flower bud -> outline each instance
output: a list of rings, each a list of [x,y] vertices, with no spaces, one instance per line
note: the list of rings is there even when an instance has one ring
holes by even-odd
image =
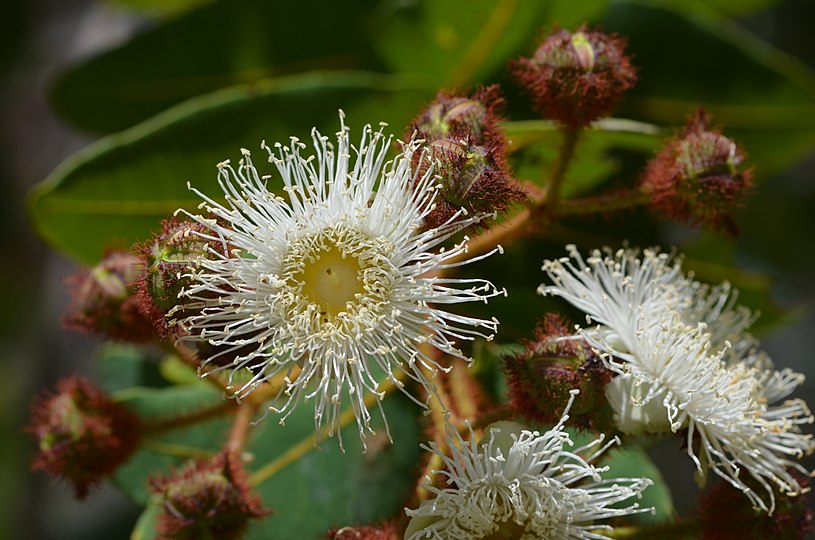
[[[165,316],[183,311],[185,316],[190,315],[191,303],[182,301],[181,293],[193,283],[191,275],[200,265],[201,261],[212,257],[214,253],[226,253],[226,245],[206,238],[208,230],[202,225],[193,221],[173,217],[162,221],[162,232],[155,235],[153,239],[139,245],[135,248],[143,255],[146,262],[146,269],[138,285],[139,297],[151,314],[155,325],[161,335],[165,337],[170,330]]]
[[[520,58],[512,63],[511,69],[518,82],[531,94],[535,107],[548,117],[574,129],[584,126],[597,119],[608,115],[624,93],[636,84],[636,73],[624,51],[625,41],[614,34],[610,35],[600,32],[588,32],[585,25],[576,32],[561,30],[544,39],[530,58]]]
[[[144,264],[143,258],[121,251],[111,251],[94,267],[68,279],[68,283],[72,288],[73,306],[63,321],[66,327],[80,331],[101,333],[113,339],[138,343],[148,341],[154,332],[149,312],[141,304],[136,295],[136,283]]]
[[[113,401],[101,390],[83,378],[71,377],[59,381],[57,386],[58,392],[34,403],[32,407],[32,422],[26,429],[36,437],[39,450],[33,464],[34,470],[43,470],[53,477],[62,478],[72,484],[77,498],[84,498],[90,488],[128,459],[137,448],[140,438],[140,426],[138,418],[131,412]]]
[[[222,453],[209,460],[199,460],[189,464],[183,469],[165,477],[151,479],[149,483],[152,491],[163,497],[163,511],[160,515],[158,523],[159,538],[163,540],[175,540],[201,538],[217,538],[221,540],[234,540],[243,536],[251,519],[267,516],[271,511],[263,508],[259,496],[252,493],[244,471],[236,457],[227,453]]]
[[[644,176],[642,189],[650,195],[653,209],[661,214],[696,225],[705,223],[734,236],[738,231],[732,213],[739,206],[745,194],[752,186],[752,171],[741,168],[746,155],[734,142],[723,135],[717,130],[708,128],[709,116],[700,108],[689,120],[684,132],[668,141],[664,147],[648,165]]]
[[[549,314],[536,330],[536,340],[527,344],[527,350],[516,357],[504,358],[504,365],[511,407],[523,416],[535,422],[555,425],[560,419],[562,412],[569,402],[572,390],[579,388],[580,392],[575,400],[570,412],[570,424],[580,428],[608,433],[613,431],[612,412],[604,397],[604,387],[615,376],[604,365],[602,360],[579,337],[569,336],[567,325],[556,314]]]
[[[407,135],[408,140],[414,135],[429,142],[439,139],[465,139],[475,145],[483,146],[503,154],[505,144],[503,131],[500,125],[501,113],[506,101],[501,97],[499,85],[493,85],[478,89],[472,96],[460,95],[440,91],[435,99],[410,123]]]
[[[504,104],[497,85],[477,90],[472,96],[457,95],[441,92],[409,126],[406,137],[424,139],[429,159],[421,159],[417,153],[413,167],[422,167],[418,173],[423,174],[432,163],[434,174],[439,177],[438,193],[433,210],[425,219],[425,227],[429,229],[443,225],[462,209],[471,214],[499,214],[508,209],[510,205],[525,198],[523,191],[508,175],[506,161],[506,143],[500,123],[501,118],[499,112]],[[488,225],[489,219],[481,222],[481,226]]]

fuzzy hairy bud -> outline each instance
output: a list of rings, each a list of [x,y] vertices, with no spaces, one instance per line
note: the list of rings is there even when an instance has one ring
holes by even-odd
[[[221,540],[235,540],[243,537],[251,520],[266,516],[271,512],[263,507],[260,497],[252,492],[238,458],[228,453],[221,453],[209,460],[199,460],[191,463],[181,470],[164,477],[149,479],[151,490],[163,497],[163,510],[159,518],[158,531],[160,540],[191,540],[201,538],[217,538]]]
[[[642,189],[650,195],[652,207],[658,213],[696,225],[704,223],[732,235],[738,232],[732,213],[739,207],[744,196],[752,186],[752,171],[741,167],[746,155],[737,145],[718,130],[709,128],[709,116],[700,108],[689,120],[683,132],[671,139],[648,165],[644,176]]]
[[[150,340],[153,334],[153,327],[150,313],[138,299],[136,282],[144,268],[144,261],[141,257],[122,251],[109,251],[96,266],[81,272],[68,280],[73,298],[72,306],[64,320],[65,327],[89,333],[99,333],[116,340],[142,343]]]
[[[573,405],[570,414],[570,424],[576,427],[607,433],[614,431],[612,412],[605,399],[604,387],[613,377],[613,373],[605,367],[601,358],[595,354],[587,344],[576,338],[560,339],[570,335],[568,327],[557,314],[548,314],[536,330],[536,339],[526,344],[527,350],[517,356],[504,359],[504,369],[507,379],[510,404],[519,414],[535,422],[546,424],[557,424],[561,413],[569,401],[572,390],[579,389],[580,393]]]
[[[433,162],[439,190],[434,209],[426,218],[425,228],[440,227],[462,208],[471,214],[499,214],[507,210],[510,205],[525,198],[524,192],[509,176],[506,160],[506,143],[500,123],[500,111],[505,103],[496,84],[478,90],[471,96],[441,92],[410,124],[406,136],[424,140],[431,161],[416,155],[414,166],[425,170]],[[481,221],[480,226],[487,226],[489,221]]]
[[[190,307],[182,302],[181,293],[192,284],[191,273],[199,267],[201,261],[213,257],[213,252],[225,254],[228,247],[220,243],[201,236],[207,234],[206,228],[199,223],[177,217],[173,217],[162,221],[162,231],[147,242],[137,245],[135,249],[144,257],[146,267],[138,284],[138,295],[144,307],[151,315],[156,328],[162,337],[167,337],[171,330],[166,315],[181,312],[186,316],[191,314]]]
[[[83,378],[71,377],[60,380],[57,385],[57,392],[35,402],[32,407],[32,423],[26,428],[37,439],[38,453],[33,462],[34,470],[43,470],[51,476],[64,479],[72,485],[77,498],[84,498],[91,487],[100,481],[128,459],[138,446],[140,439],[140,423],[135,414],[116,403],[104,392]]]
[[[636,84],[636,72],[629,59],[624,53],[625,41],[617,35],[588,30],[585,25],[575,32],[561,30],[549,36],[542,41],[531,57],[523,57],[511,63],[511,70],[521,86],[532,96],[534,106],[546,116],[573,129],[585,126],[591,122],[608,115],[625,92]]]

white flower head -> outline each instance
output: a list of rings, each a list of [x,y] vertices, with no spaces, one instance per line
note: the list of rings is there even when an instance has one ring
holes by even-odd
[[[293,137],[290,146],[275,145],[276,151],[263,144],[280,176],[285,198],[272,191],[272,176],[260,176],[245,149],[237,169],[226,162],[219,165],[219,183],[226,199],[223,203],[192,189],[206,201],[202,205],[214,218],[189,215],[209,230],[201,236],[226,247],[224,256],[213,249],[211,259],[201,263],[202,268],[190,276],[195,283],[183,293],[184,308],[196,308],[198,313],[178,321],[188,334],[184,339],[209,342],[215,352],[205,359],[213,371],[230,370],[231,385],[239,372],[251,376],[237,385],[235,395],[243,398],[272,377],[283,384],[270,409],[281,414],[281,424],[302,400],[314,400],[315,426],[319,433],[326,424],[331,435],[337,429],[341,406],[347,399],[355,414],[361,436],[372,431],[363,398],[366,391],[383,396],[379,381],[388,380],[403,388],[397,376],[403,373],[435,391],[421,370],[445,370],[423,351],[424,343],[454,357],[466,358],[455,341],[492,336],[499,323],[447,312],[446,305],[485,300],[502,293],[486,280],[443,278],[438,272],[455,264],[467,250],[467,239],[446,249],[439,245],[450,236],[486,216],[466,216],[462,210],[437,229],[422,230],[423,219],[433,208],[436,181],[431,169],[421,176],[410,166],[416,159],[427,159],[416,141],[407,142],[396,159],[385,161],[392,139],[366,125],[357,147],[351,144],[342,112],[336,146],[313,129],[313,154],[300,155],[308,147]]]
[[[789,469],[807,472],[796,460],[815,449],[812,435],[800,433],[800,425],[814,421],[803,400],[778,401],[788,396],[803,380],[803,376],[788,370],[776,371],[768,357],[758,347],[758,341],[745,331],[755,318],[749,310],[735,304],[736,297],[727,283],[712,288],[682,274],[680,261],[654,251],[595,251],[585,261],[574,246],[567,246],[571,257],[545,262],[543,268],[554,284],[540,286],[539,293],[560,296],[585,313],[589,322],[597,325],[579,331],[579,336],[605,356],[607,366],[620,375],[605,387],[619,428],[627,433],[687,430],[687,450],[702,478],[709,469],[746,494],[755,507],[772,512],[775,504],[774,487],[790,494],[800,493],[802,488]],[[763,488],[765,496],[754,490],[755,483]]]
[[[572,451],[565,449],[573,444],[568,433],[563,430],[568,411],[578,391],[574,391],[559,423],[544,434],[526,430],[512,422],[499,422],[491,427],[484,443],[477,444],[471,428],[469,441],[465,441],[454,427],[447,423],[447,444],[451,452],[449,457],[433,442],[423,447],[441,457],[445,468],[432,473],[446,479],[447,488],[435,487],[429,477],[425,485],[436,497],[422,502],[417,510],[405,509],[412,520],[405,535],[406,540],[434,539],[439,540],[476,540],[484,538],[516,538],[520,540],[557,539],[603,539],[612,528],[599,522],[606,519],[652,510],[631,502],[627,507],[619,504],[640,495],[653,482],[644,478],[603,478],[609,467],[596,467],[590,464],[613,444],[620,444],[616,438],[603,445],[604,436]]]

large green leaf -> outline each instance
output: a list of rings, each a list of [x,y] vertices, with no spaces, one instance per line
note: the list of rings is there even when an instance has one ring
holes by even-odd
[[[268,78],[315,69],[368,69],[375,67],[363,29],[374,0],[347,2],[325,2],[318,0],[303,0],[295,2],[272,2],[264,0],[219,0],[199,7],[156,24],[118,47],[70,70],[56,84],[52,93],[52,101],[57,111],[79,127],[93,131],[112,132],[129,127],[189,98],[236,84],[252,84]]]
[[[187,182],[216,198],[220,192],[216,182],[216,164],[228,158],[239,159],[241,147],[256,150],[256,164],[265,174],[274,170],[259,149],[260,141],[288,143],[291,135],[309,141],[311,126],[317,126],[326,134],[335,134],[339,125],[337,111],[340,107],[346,111],[348,125],[358,132],[364,123],[389,122],[397,135],[428,95],[411,89],[402,79],[367,73],[316,72],[286,78],[266,80],[251,86],[236,86],[190,100],[124,132],[104,138],[67,160],[31,192],[29,201],[31,214],[39,234],[54,247],[85,262],[96,261],[111,244],[127,248],[132,242],[147,238],[161,220],[179,207],[194,208],[199,202],[187,188]]]
[[[597,16],[606,4],[605,0],[555,0],[544,2],[517,0],[485,0],[471,1],[464,4],[457,0],[428,0],[397,5],[392,12],[383,13],[380,32],[376,34],[380,51],[393,70],[422,73],[430,85],[456,87],[477,81],[482,82],[505,71],[508,60],[531,49],[541,28],[555,24],[571,27]]]
[[[725,125],[725,132],[745,147],[753,163],[757,164],[759,178],[788,165],[811,151],[815,141],[815,75],[802,63],[765,43],[728,20],[708,13],[686,13],[651,7],[631,1],[616,0],[610,7],[605,18],[605,28],[627,37],[630,51],[640,72],[640,82],[624,102],[621,111],[624,115],[658,123],[680,123],[701,103],[713,114],[714,122]]]

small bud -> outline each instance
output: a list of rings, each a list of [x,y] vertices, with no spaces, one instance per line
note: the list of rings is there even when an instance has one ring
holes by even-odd
[[[803,488],[803,493],[792,497],[782,493],[776,493],[776,508],[772,514],[755,509],[739,490],[722,481],[718,481],[700,497],[699,506],[694,516],[701,521],[701,540],[775,539],[784,540],[803,540],[814,537],[815,531],[815,515],[808,486],[809,479],[803,475],[796,474],[799,483]],[[756,483],[754,488],[758,491],[763,488]]]
[[[439,91],[435,100],[427,106],[419,116],[412,121],[406,134],[408,140],[414,135],[429,142],[438,139],[466,139],[472,144],[486,147],[503,154],[505,144],[503,131],[500,125],[501,111],[505,105],[505,100],[501,97],[499,85],[493,85],[478,89],[472,96],[460,95]]]
[[[144,259],[126,252],[111,251],[94,267],[70,278],[68,282],[72,289],[73,306],[63,321],[66,327],[85,332],[101,333],[113,339],[141,343],[149,340],[154,333],[150,315],[137,299],[135,283],[144,267]]]
[[[101,390],[82,378],[72,377],[58,381],[57,392],[32,405],[32,422],[26,429],[34,435],[37,440],[39,451],[33,463],[34,470],[43,470],[53,477],[62,478],[72,484],[77,498],[84,498],[90,488],[128,459],[138,446],[140,438],[140,426],[138,418],[131,412],[113,401]]]
[[[570,411],[570,424],[576,427],[608,433],[614,431],[611,410],[604,397],[604,387],[614,376],[587,344],[578,338],[558,339],[569,336],[568,327],[556,314],[549,314],[536,330],[536,341],[527,344],[527,350],[516,357],[504,358],[504,369],[507,379],[510,404],[519,414],[535,422],[556,425],[569,401],[572,390],[579,388],[580,392]]]
[[[532,96],[535,107],[547,117],[560,122],[571,128],[583,127],[595,120],[608,115],[624,93],[636,84],[636,73],[624,51],[625,41],[614,34],[610,35],[600,32],[587,32],[585,25],[574,33],[562,29],[548,37],[538,46],[531,58],[520,58],[512,63],[511,68],[517,80]]]
[[[162,232],[149,241],[136,246],[136,250],[142,254],[146,262],[146,269],[138,285],[139,297],[146,309],[151,313],[155,325],[161,336],[166,337],[170,329],[165,318],[166,314],[184,311],[185,316],[190,314],[188,305],[184,305],[179,296],[182,291],[188,288],[194,281],[188,276],[199,267],[201,261],[212,257],[214,253],[226,253],[227,246],[203,237],[207,231],[205,227],[196,222],[173,217],[162,221]]]
[[[149,483],[152,491],[163,497],[163,509],[158,522],[159,539],[164,540],[176,540],[202,538],[217,538],[221,540],[235,540],[243,536],[251,520],[269,515],[271,511],[263,508],[260,497],[252,493],[239,459],[229,453],[222,453],[209,460],[200,460],[190,463],[183,469],[165,477],[150,479]]]
[[[353,527],[345,527],[337,529],[332,529],[326,536],[327,540],[402,540],[402,537],[399,535],[395,524],[391,522],[387,522],[375,525],[360,525]]]
[[[710,117],[700,108],[689,120],[684,132],[668,141],[664,147],[648,165],[643,180],[643,190],[650,195],[652,206],[656,212],[695,225],[705,223],[734,236],[738,231],[732,213],[739,206],[745,194],[752,186],[752,171],[741,168],[746,155],[733,141],[722,135],[720,131],[708,128]]]

